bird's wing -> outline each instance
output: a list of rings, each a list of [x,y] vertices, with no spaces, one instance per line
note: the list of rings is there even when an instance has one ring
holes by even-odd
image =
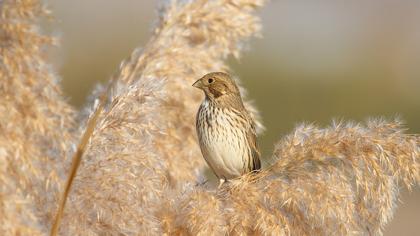
[[[250,171],[252,171],[261,170],[260,153],[258,145],[257,140],[256,130],[254,122],[250,119],[250,125],[248,129],[246,134],[247,138],[247,141],[251,151],[251,159],[250,157],[248,168],[249,166]]]

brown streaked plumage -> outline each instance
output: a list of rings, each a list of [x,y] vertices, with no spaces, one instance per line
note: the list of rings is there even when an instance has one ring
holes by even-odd
[[[246,173],[259,170],[261,167],[260,158],[254,122],[247,110],[244,107],[238,87],[228,74],[221,72],[213,72],[204,76],[192,85],[204,91],[205,98],[198,111],[196,121],[196,128],[201,150],[204,158],[217,177],[219,178],[221,185],[226,180],[238,177]]]

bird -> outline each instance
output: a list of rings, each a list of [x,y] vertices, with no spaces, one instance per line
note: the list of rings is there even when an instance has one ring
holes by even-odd
[[[198,110],[196,117],[196,128],[200,149],[205,160],[219,180],[219,188],[227,181],[251,172],[258,172],[261,168],[260,153],[258,145],[255,123],[251,115],[244,106],[239,89],[235,82],[228,73],[220,72],[212,72],[205,75],[194,83],[193,87],[200,89],[204,92],[205,97]]]

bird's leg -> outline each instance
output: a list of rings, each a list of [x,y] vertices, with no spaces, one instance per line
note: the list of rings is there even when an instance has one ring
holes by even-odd
[[[219,188],[225,183],[226,179],[225,178],[221,178],[220,177],[219,182],[218,188]]]

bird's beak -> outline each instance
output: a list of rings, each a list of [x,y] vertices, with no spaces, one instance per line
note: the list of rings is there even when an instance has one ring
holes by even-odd
[[[197,80],[192,86],[198,88],[198,89],[202,89],[204,86],[204,85],[201,79]]]

